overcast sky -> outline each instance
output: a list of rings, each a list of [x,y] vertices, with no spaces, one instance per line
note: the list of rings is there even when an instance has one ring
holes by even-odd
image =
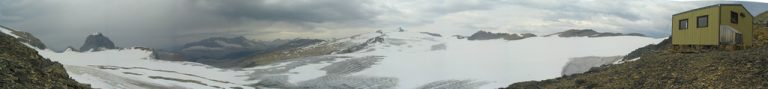
[[[414,31],[425,31],[446,34],[468,35],[479,30],[499,32],[549,34],[569,29],[591,29],[607,32],[635,32],[660,37],[668,36],[672,14],[717,3],[743,3],[754,15],[768,9],[768,4],[752,2],[693,2],[671,1],[615,0],[0,0],[0,24],[18,30],[29,32],[38,37],[52,49],[62,49],[68,46],[80,47],[87,35],[94,32],[101,32],[112,39],[120,47],[141,46],[156,48],[171,48],[192,41],[221,36],[228,37],[241,35],[251,39],[264,40],[302,38],[318,38],[322,39],[337,38],[380,30],[392,30],[400,27]]]

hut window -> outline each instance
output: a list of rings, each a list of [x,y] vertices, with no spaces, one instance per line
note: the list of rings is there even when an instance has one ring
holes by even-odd
[[[708,15],[703,15],[705,16],[701,16],[697,17],[697,27],[700,28],[708,27]]]
[[[688,19],[683,19],[679,21],[679,30],[683,30],[688,28]]]
[[[731,14],[730,19],[731,23],[736,24],[738,24],[738,20],[739,14],[735,12],[731,11]]]

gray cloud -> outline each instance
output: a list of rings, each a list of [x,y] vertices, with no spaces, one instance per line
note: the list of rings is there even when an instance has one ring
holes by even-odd
[[[365,6],[370,4],[371,2],[367,0],[311,0],[301,1],[279,0],[214,0],[212,1],[197,1],[197,3],[206,3],[212,7],[212,8],[208,10],[224,16],[237,19],[242,18],[246,18],[260,20],[283,21],[295,21],[299,22],[308,21],[314,22],[335,21],[360,20],[365,20],[374,16],[378,13]]]
[[[318,26],[331,24],[348,23],[357,25],[362,22],[373,22],[368,20],[378,13],[373,10],[369,10],[363,6],[370,2],[362,0],[317,0],[305,1],[283,0],[69,0],[65,1],[49,0],[0,0],[0,24],[15,28],[19,30],[31,32],[56,49],[60,49],[69,46],[80,46],[86,35],[95,32],[103,32],[114,40],[120,46],[146,46],[160,48],[168,48],[188,42],[215,36],[227,36],[250,35],[256,39],[265,40],[279,38],[291,38],[291,36],[280,35],[269,37],[262,37],[263,35],[276,34],[282,32],[317,32]],[[326,28],[330,26],[322,26]]]

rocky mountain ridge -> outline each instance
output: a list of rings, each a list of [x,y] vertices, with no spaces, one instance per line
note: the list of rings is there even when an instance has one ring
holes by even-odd
[[[14,35],[15,36],[19,36],[15,38],[17,39],[17,40],[23,43],[25,43],[35,47],[39,49],[45,49],[47,48],[45,44],[40,40],[31,34],[27,32],[17,31],[13,29],[0,25],[0,28],[5,29],[4,31],[9,31],[7,32]]]
[[[568,30],[548,35],[545,35],[545,37],[556,35],[560,37],[599,37],[616,36],[645,36],[644,34],[636,33],[621,33],[603,32],[598,32],[591,29],[570,29]]]
[[[8,34],[16,34],[20,32],[14,30],[14,33],[5,33],[5,31],[0,36],[0,60],[0,87],[7,89],[89,89],[88,85],[78,83],[78,82],[70,78],[63,66],[63,65],[56,62],[53,62],[37,54],[35,50],[22,44],[19,39]],[[34,38],[30,35],[26,33],[26,37]],[[26,40],[25,42],[35,41],[33,40]],[[4,26],[2,30],[6,30]],[[25,37],[24,35],[19,37]],[[40,46],[34,46],[39,48]]]
[[[496,39],[513,40],[518,40],[527,38],[532,37],[536,37],[536,35],[535,34],[527,33],[518,34],[502,33],[495,33],[484,31],[483,32],[482,30],[475,33],[468,37],[466,38],[469,40],[487,40]]]

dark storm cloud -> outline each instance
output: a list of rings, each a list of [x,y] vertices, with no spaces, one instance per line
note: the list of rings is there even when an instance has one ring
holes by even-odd
[[[212,6],[211,11],[221,15],[236,19],[243,18],[261,20],[284,21],[296,21],[300,22],[307,21],[315,22],[334,21],[363,20],[370,18],[378,14],[368,6],[371,5],[370,0],[216,0],[214,1],[199,1],[197,2],[207,3]]]

